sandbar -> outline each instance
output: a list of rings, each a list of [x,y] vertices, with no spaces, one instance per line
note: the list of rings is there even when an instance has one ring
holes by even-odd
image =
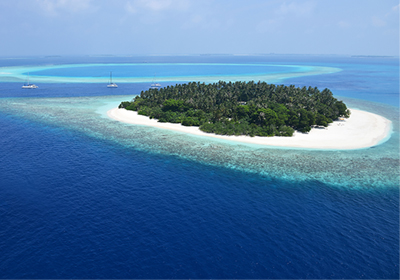
[[[203,132],[197,127],[189,127],[179,124],[159,122],[146,116],[138,115],[137,112],[124,109],[115,108],[108,111],[107,114],[112,119],[126,123],[138,125],[144,125],[171,130],[183,133],[216,138],[245,143],[281,147],[291,147],[295,148],[341,150],[366,148],[380,144],[389,136],[392,130],[392,126],[391,121],[379,115],[365,111],[353,109],[349,109],[351,113],[350,117],[346,119],[335,121],[325,128],[314,128],[308,133],[295,132],[292,137],[263,137],[257,136],[253,137],[247,136],[226,136]]]

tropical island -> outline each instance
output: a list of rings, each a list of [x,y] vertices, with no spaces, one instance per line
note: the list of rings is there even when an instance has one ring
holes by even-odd
[[[273,136],[292,136],[295,130],[304,133],[309,132],[312,127],[326,127],[335,120],[350,117],[350,111],[343,102],[337,100],[329,89],[320,90],[316,87],[300,88],[293,85],[289,86],[269,84],[265,82],[228,82],[220,81],[216,83],[208,84],[197,82],[191,82],[187,84],[179,84],[159,89],[151,89],[143,91],[130,102],[125,100],[118,106],[127,110],[137,111],[139,115],[147,116],[151,119],[156,119],[160,122],[169,123],[179,123],[185,126],[198,126],[203,132],[224,135]]]

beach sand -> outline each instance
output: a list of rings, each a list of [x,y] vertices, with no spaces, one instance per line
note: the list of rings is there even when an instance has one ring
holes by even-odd
[[[350,118],[333,122],[326,128],[314,128],[308,133],[301,133],[296,131],[292,137],[271,137],[229,136],[217,135],[203,132],[197,127],[187,127],[180,124],[166,123],[161,123],[156,120],[137,114],[138,112],[115,108],[108,111],[107,114],[110,118],[123,122],[133,124],[150,126],[194,135],[210,137],[245,143],[283,147],[289,147],[313,149],[356,149],[369,147],[377,145],[383,140],[388,137],[392,130],[391,121],[379,115],[355,109],[350,109],[351,113]]]

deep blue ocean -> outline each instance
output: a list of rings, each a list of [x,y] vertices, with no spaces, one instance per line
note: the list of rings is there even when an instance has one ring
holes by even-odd
[[[87,278],[151,279],[158,278],[225,278],[399,279],[399,59],[387,57],[361,57],[273,55],[257,56],[209,56],[120,57],[48,57],[0,58],[0,279]],[[328,88],[350,107],[377,113],[393,121],[393,132],[386,142],[371,148],[347,151],[287,149],[241,144],[120,123],[107,118],[105,112],[149,88],[152,80],[161,81],[162,86],[173,85],[189,76],[212,80],[212,76],[230,75],[247,79],[253,75],[275,74],[270,83]],[[89,77],[83,84],[73,80],[40,82],[40,77]],[[331,73],[298,75],[314,67],[329,67],[336,70]],[[30,82],[40,86],[34,90],[20,89],[29,71]],[[113,90],[106,87],[111,70],[119,87]],[[136,83],[118,82],[119,78],[133,77],[146,78]],[[288,71],[297,74],[290,78],[278,76]],[[42,66],[36,73],[31,66]],[[99,77],[104,77],[104,83],[97,82]],[[16,68],[21,75],[13,74]]]

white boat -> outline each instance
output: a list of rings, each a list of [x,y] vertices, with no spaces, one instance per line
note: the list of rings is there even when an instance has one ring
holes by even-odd
[[[112,82],[112,72],[110,72],[110,83],[106,86],[109,88],[117,88],[118,86],[118,85]]]
[[[156,89],[160,88],[161,86],[161,84],[157,83],[153,83],[152,85],[151,83],[151,88]]]
[[[28,75],[27,81],[22,87],[22,89],[35,89],[39,87],[33,84],[29,84],[29,72]]]
[[[39,87],[33,84],[27,84],[29,85],[24,85],[23,84],[22,89],[35,89]]]
[[[152,90],[153,89],[157,89],[161,87],[161,84],[154,82],[155,78],[155,76],[154,74],[154,79],[152,84],[151,85]]]

